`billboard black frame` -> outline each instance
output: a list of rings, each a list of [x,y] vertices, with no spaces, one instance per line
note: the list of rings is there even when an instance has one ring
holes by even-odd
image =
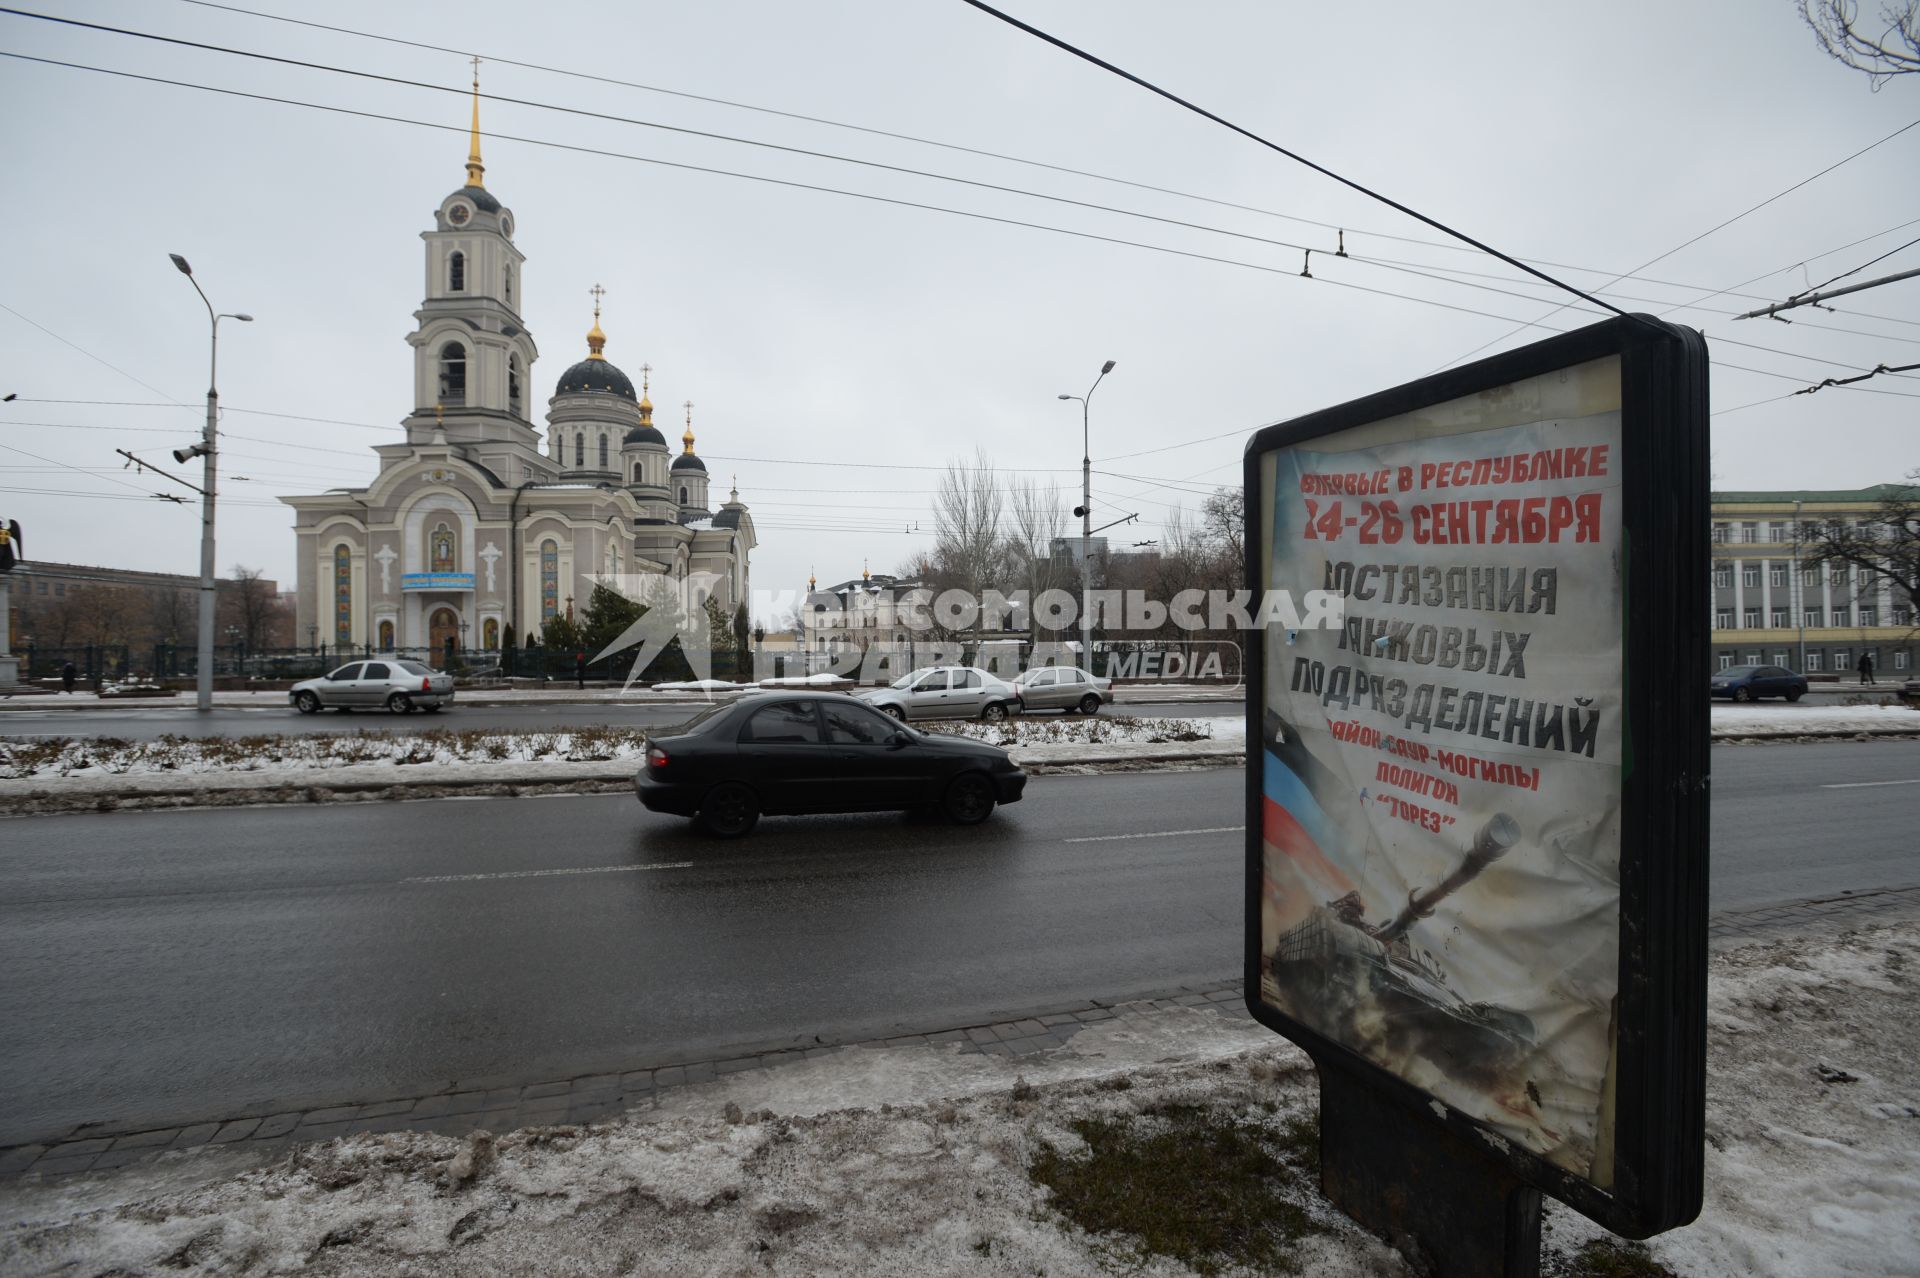
[[[1612,1188],[1605,1189],[1504,1140],[1486,1141],[1491,1130],[1349,1049],[1264,1004],[1260,998],[1264,723],[1267,687],[1265,636],[1250,631],[1247,689],[1245,1000],[1254,1019],[1307,1049],[1324,1076],[1336,1069],[1397,1106],[1411,1126],[1423,1119],[1494,1156],[1514,1178],[1556,1198],[1619,1234],[1640,1239],[1691,1222],[1700,1212],[1704,1177],[1710,633],[1698,586],[1709,557],[1708,366],[1705,339],[1696,331],[1642,314],[1602,322],[1452,370],[1260,429],[1245,447],[1245,578],[1257,601],[1269,587],[1262,574],[1262,547],[1272,521],[1262,502],[1261,461],[1271,451],[1610,356],[1620,357],[1621,540],[1625,563],[1619,980]]]

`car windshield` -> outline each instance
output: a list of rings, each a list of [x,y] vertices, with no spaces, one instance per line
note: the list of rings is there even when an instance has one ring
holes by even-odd
[[[1748,676],[1760,673],[1763,667],[1755,665],[1730,666],[1720,672],[1720,677],[1739,677]]]
[[[431,669],[417,662],[406,660],[395,662],[399,669],[409,674],[417,676],[429,676],[433,673]]]
[[[732,708],[734,703],[730,702],[717,702],[699,711],[690,718],[676,725],[665,726],[647,735],[652,736],[689,735],[705,731],[724,713]]]
[[[917,677],[920,672],[916,671],[908,674],[894,681],[890,686],[892,689],[903,689],[909,686]]]

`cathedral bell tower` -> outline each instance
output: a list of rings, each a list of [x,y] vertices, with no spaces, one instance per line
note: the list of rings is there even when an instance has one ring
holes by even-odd
[[[425,298],[415,314],[416,329],[406,338],[415,351],[415,408],[406,421],[409,444],[430,444],[438,421],[443,422],[447,439],[454,444],[516,444],[538,451],[539,440],[530,420],[530,373],[538,351],[519,314],[524,257],[513,244],[514,216],[484,187],[479,124],[478,62],[476,58],[467,182],[439,204],[433,229],[422,233],[425,248]]]

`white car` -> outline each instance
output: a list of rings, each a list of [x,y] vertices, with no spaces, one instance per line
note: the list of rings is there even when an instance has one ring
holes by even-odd
[[[1095,676],[1078,667],[1041,667],[1024,671],[1016,681],[1025,710],[1053,709],[1090,715],[1097,714],[1103,705],[1114,700],[1112,679]]]
[[[416,708],[436,712],[456,698],[452,677],[414,661],[389,657],[378,660],[355,661],[340,667],[326,675],[294,684],[288,691],[291,704],[302,714],[313,714],[326,707],[346,712],[355,709],[383,709],[396,714],[405,714]]]
[[[912,672],[887,688],[856,693],[857,698],[899,720],[937,718],[978,718],[990,722],[1002,721],[1022,708],[1020,689],[987,672],[973,667],[932,667]]]

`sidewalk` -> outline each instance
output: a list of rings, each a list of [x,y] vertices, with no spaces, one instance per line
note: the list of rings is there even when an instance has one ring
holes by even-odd
[[[628,691],[617,685],[590,684],[584,689],[560,682],[544,688],[458,688],[454,705],[493,706],[531,704],[570,704],[705,705],[709,701],[696,693],[638,688]],[[167,697],[99,697],[89,690],[72,693],[0,693],[0,712],[34,710],[46,711],[127,710],[146,708],[193,708],[196,698],[190,690]],[[1118,705],[1200,701],[1231,703],[1244,701],[1244,689],[1204,685],[1153,684],[1120,686],[1115,700]],[[249,691],[215,691],[211,698],[216,709],[288,705],[286,689]]]

